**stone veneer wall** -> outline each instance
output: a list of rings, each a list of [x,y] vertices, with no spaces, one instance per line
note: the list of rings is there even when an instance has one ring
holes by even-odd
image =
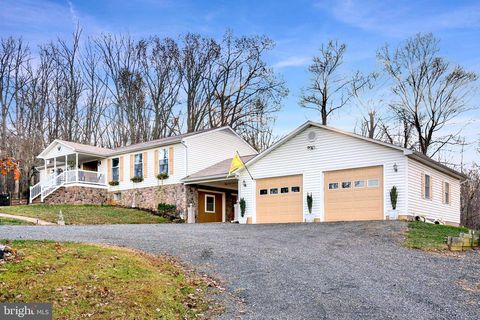
[[[159,203],[175,204],[177,208],[177,213],[178,215],[186,213],[187,206],[191,203],[196,208],[198,201],[198,195],[196,187],[180,184],[172,184],[170,185],[158,186],[115,191],[115,190],[110,191],[108,197],[111,204],[124,206],[127,207],[135,207],[153,210],[157,209]],[[121,200],[117,201],[114,200],[114,194],[119,193],[121,194]]]
[[[107,204],[108,197],[107,194],[107,189],[96,188],[80,186],[71,186],[69,187],[61,187],[51,194],[44,199],[44,203],[49,204],[96,204],[100,205],[103,204]]]

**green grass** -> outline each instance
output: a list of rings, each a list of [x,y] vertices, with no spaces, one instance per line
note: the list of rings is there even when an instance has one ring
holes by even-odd
[[[414,248],[428,251],[437,250],[443,250],[447,249],[447,245],[444,243],[444,239],[448,236],[458,236],[462,232],[467,232],[469,229],[462,227],[458,227],[443,225],[437,225],[416,221],[408,223],[407,237],[404,243],[406,247]]]
[[[33,225],[33,224],[28,222],[14,219],[0,217],[0,225]]]
[[[89,205],[56,205],[38,204],[36,205],[24,205],[18,206],[0,207],[0,212],[8,214],[31,217],[55,223],[58,221],[58,215],[60,210],[62,211],[64,218],[66,224],[80,225],[93,224],[139,224],[144,223],[148,224],[155,223],[164,223],[168,221],[166,218],[157,216],[147,212],[139,210],[111,206]]]
[[[179,264],[168,258],[153,256],[131,250],[114,247],[108,247],[89,244],[57,243],[49,241],[13,241],[10,245],[23,255],[15,261],[10,261],[0,266],[0,303],[17,301],[30,302],[53,302],[53,311],[56,319],[77,319],[81,318],[104,319],[193,319],[208,310],[210,301],[207,295],[207,281],[190,272],[185,271]]]

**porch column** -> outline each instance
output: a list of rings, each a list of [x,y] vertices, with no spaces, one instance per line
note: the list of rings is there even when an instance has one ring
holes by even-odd
[[[75,168],[76,172],[76,182],[78,182],[79,178],[78,180],[79,176],[78,167],[78,152],[75,154],[76,156]]]
[[[47,161],[44,157],[43,161],[44,159],[44,163],[45,175],[45,179],[48,175],[47,168]]]
[[[65,172],[67,172],[68,168],[68,163],[67,165],[68,159],[68,155],[65,155]]]
[[[56,156],[54,159],[54,176],[55,176],[57,171],[56,166]]]

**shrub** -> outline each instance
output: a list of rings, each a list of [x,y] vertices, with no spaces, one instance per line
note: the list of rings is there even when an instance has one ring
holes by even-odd
[[[110,181],[109,184],[111,186],[118,186],[119,185],[119,181],[113,180],[114,181]]]
[[[176,212],[176,205],[164,203],[159,203],[158,206],[158,212],[162,215],[174,215]]]
[[[143,181],[145,179],[141,176],[135,176],[131,178],[131,181],[134,183],[139,183]]]
[[[245,214],[246,206],[246,202],[244,198],[241,198],[239,202],[240,206],[241,216],[243,218]]]
[[[307,193],[307,204],[308,210],[310,214],[312,213],[313,199],[313,197],[311,193]]]
[[[158,180],[164,180],[169,178],[169,177],[168,173],[161,173],[156,176]]]
[[[396,209],[397,202],[398,196],[398,192],[396,186],[393,186],[390,191],[390,198],[393,211],[394,210]]]

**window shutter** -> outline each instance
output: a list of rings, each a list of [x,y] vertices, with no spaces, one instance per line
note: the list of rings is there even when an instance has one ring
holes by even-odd
[[[119,159],[119,180],[122,181],[123,181],[124,169],[124,156],[120,156]]]
[[[424,200],[425,198],[425,175],[423,172],[421,175],[421,196]]]
[[[173,147],[169,147],[169,157],[168,161],[169,171],[169,175],[173,175],[174,173],[174,149]]]
[[[130,177],[131,179],[134,175],[134,156],[132,153],[130,156]]]
[[[445,191],[445,181],[442,181],[442,204],[446,204]]]
[[[159,150],[155,150],[154,153],[154,170],[155,178],[159,173]]]
[[[148,156],[147,152],[143,152],[142,160],[143,162],[143,177],[146,178],[147,176],[147,170]]]
[[[107,159],[107,182],[111,181],[111,177],[112,167],[111,163],[112,163],[111,159]]]

